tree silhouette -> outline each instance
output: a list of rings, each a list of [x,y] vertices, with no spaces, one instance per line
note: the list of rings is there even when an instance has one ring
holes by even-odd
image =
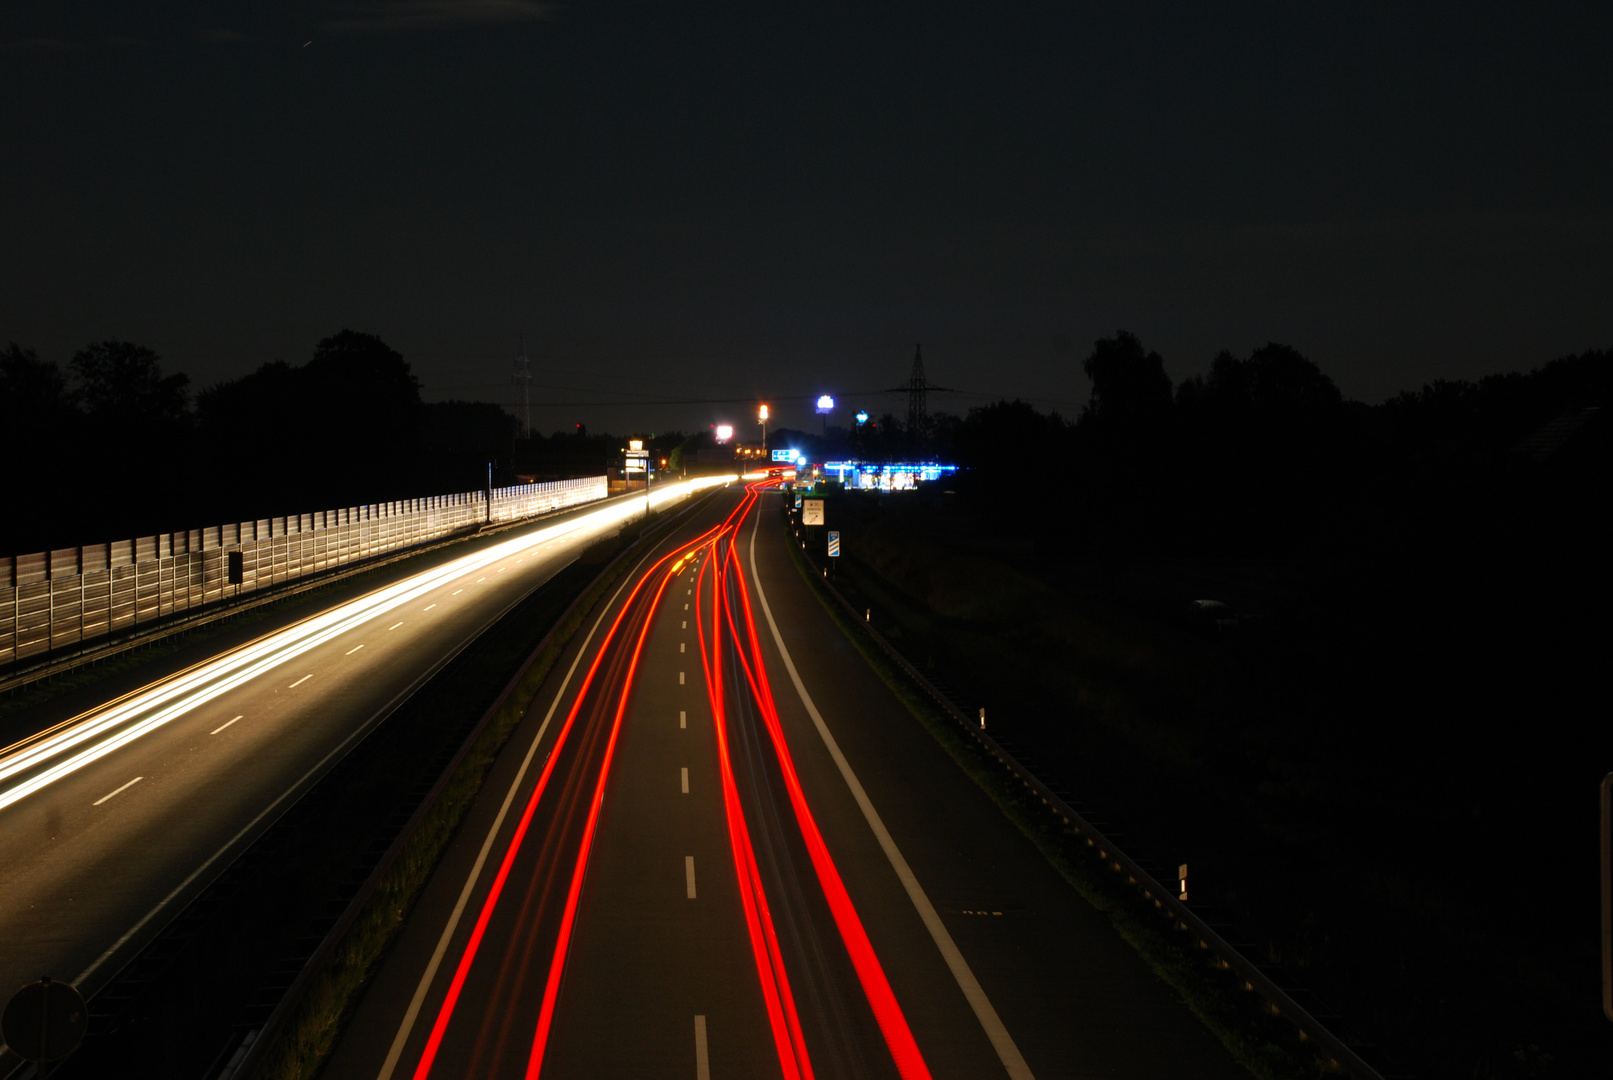
[[[375,335],[344,330],[317,343],[312,359],[301,368],[276,360],[239,379],[210,387],[197,397],[199,424],[207,462],[216,472],[214,485],[234,515],[256,516],[322,506],[335,507],[419,495],[424,414],[418,383],[402,356]]]
[[[1156,352],[1145,352],[1138,337],[1121,329],[1114,337],[1098,339],[1082,367],[1092,384],[1089,402],[1083,415],[1085,419],[1111,425],[1128,426],[1155,421],[1169,411],[1172,401],[1171,381],[1164,371],[1162,357]]]
[[[56,363],[40,360],[34,350],[22,348],[12,341],[0,354],[0,414],[10,424],[27,422],[28,418],[42,410],[52,412],[68,407],[64,377]]]
[[[77,380],[73,393],[74,400],[93,424],[122,428],[181,425],[187,420],[189,377],[182,373],[163,376],[159,356],[151,349],[128,342],[104,341],[86,346],[73,355],[70,367]]]

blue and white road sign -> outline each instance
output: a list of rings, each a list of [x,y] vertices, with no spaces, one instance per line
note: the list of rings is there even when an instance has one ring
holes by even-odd
[[[840,553],[840,532],[831,530],[827,532],[828,544],[828,555],[832,557],[838,557]]]

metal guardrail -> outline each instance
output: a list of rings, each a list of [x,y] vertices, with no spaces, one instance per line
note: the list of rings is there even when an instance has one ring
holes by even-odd
[[[191,612],[335,568],[406,549],[489,524],[502,524],[606,498],[605,477],[587,478],[384,503],[246,522],[16,556],[0,556],[0,670],[16,669],[30,660],[43,661],[160,622],[170,622]]]
[[[896,648],[825,578],[814,578],[878,646],[971,737],[1078,834],[1112,871],[1122,875],[1160,912],[1167,915],[1180,930],[1197,938],[1201,948],[1214,952],[1222,968],[1232,970],[1244,980],[1245,989],[1264,997],[1273,1015],[1285,1017],[1299,1030],[1302,1038],[1324,1048],[1335,1066],[1358,1080],[1386,1080],[1382,1074],[1287,993],[1260,968],[1220,936],[1209,924],[1124,852],[980,727]],[[798,541],[809,565],[813,565],[802,541]]]

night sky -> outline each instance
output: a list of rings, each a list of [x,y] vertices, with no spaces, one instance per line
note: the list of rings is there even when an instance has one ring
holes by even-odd
[[[379,335],[411,361],[429,399],[513,400],[508,374],[523,333],[536,377],[535,428],[687,429],[752,415],[742,404],[622,405],[635,400],[767,398],[780,423],[815,427],[800,396],[832,391],[847,405],[901,411],[900,398],[867,393],[903,382],[917,341],[935,382],[967,391],[931,401],[954,413],[997,396],[1020,396],[1073,415],[1088,395],[1079,364],[1096,338],[1126,327],[1162,353],[1173,379],[1204,370],[1215,352],[1283,340],[1311,356],[1350,396],[1371,401],[1435,378],[1475,378],[1613,342],[1613,4],[835,5],[530,4],[519,0],[141,4],[9,1],[0,10],[0,335],[61,363],[89,340],[128,339],[152,347],[200,388],[275,359],[305,362],[317,340],[345,326]]]

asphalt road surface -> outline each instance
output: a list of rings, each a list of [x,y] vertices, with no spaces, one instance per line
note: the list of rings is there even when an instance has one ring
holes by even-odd
[[[88,997],[355,742],[499,615],[625,520],[643,513],[642,500],[621,500],[540,522],[286,627],[61,723],[0,754],[0,997],[42,975],[73,982]],[[0,1072],[17,1059],[0,1055]],[[661,498],[679,497],[670,484]]]
[[[775,491],[727,493],[652,550],[555,669],[506,751],[358,1010],[324,1075],[379,1080],[408,1077],[1155,1077],[1172,1079],[1246,1076],[1187,1009],[1053,869],[921,727],[833,624],[791,562]]]

